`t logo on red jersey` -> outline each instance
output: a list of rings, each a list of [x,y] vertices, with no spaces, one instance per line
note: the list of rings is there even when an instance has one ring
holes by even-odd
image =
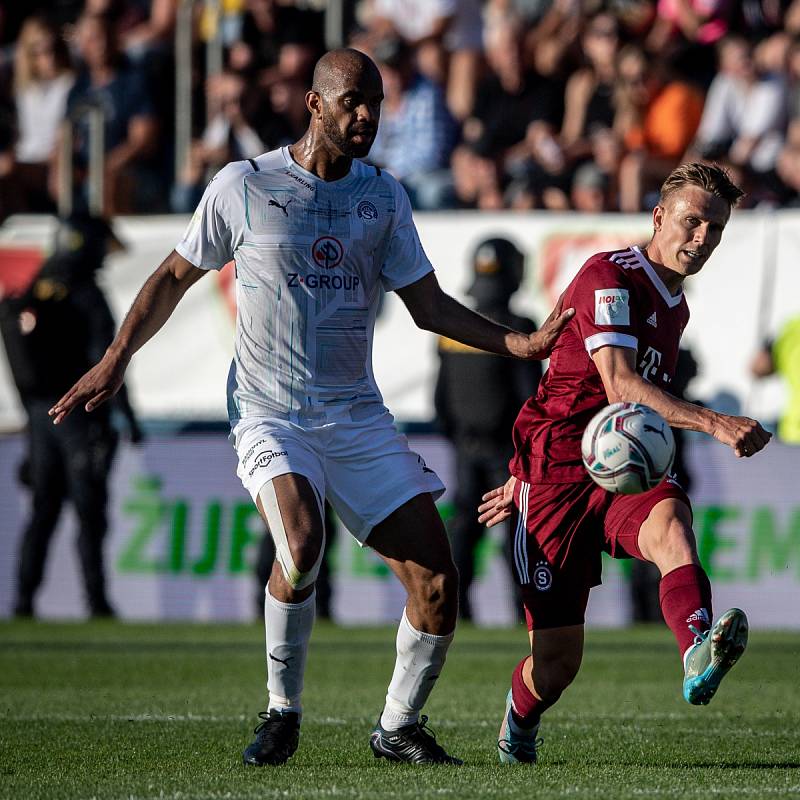
[[[657,377],[657,372],[662,360],[662,353],[652,347],[649,346],[639,366],[643,378],[648,379]]]

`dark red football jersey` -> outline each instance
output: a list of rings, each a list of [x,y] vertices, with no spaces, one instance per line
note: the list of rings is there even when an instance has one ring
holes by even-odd
[[[627,250],[597,254],[586,262],[565,291],[564,308],[575,307],[575,315],[565,328],[552,353],[549,366],[536,395],[528,400],[519,413],[513,431],[515,454],[510,463],[510,471],[515,476],[530,483],[557,483],[590,480],[581,460],[580,443],[584,429],[593,415],[609,402],[600,376],[590,354],[605,344],[635,349],[638,373],[667,392],[677,364],[680,338],[689,318],[688,306],[682,291],[672,296],[638,246]]]

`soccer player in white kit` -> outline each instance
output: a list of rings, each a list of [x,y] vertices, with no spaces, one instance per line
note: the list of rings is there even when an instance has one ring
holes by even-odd
[[[296,144],[223,168],[210,183],[181,242],[144,284],[107,355],[50,410],[56,424],[80,402],[90,411],[117,392],[131,357],[166,321],[187,289],[209,271],[235,260],[238,309],[234,357],[228,379],[228,407],[239,475],[275,538],[276,559],[265,595],[268,706],[243,757],[246,765],[282,765],[298,748],[306,651],[314,619],[314,583],[324,551],[323,499],[326,495],[353,536],[377,551],[406,587],[408,598],[397,635],[397,660],[382,712],[369,741],[376,757],[415,763],[459,763],[435,741],[420,713],[441,670],[456,626],[457,578],[445,531],[433,502],[445,487],[396,430],[376,385],[371,368],[372,333],[381,289],[397,291],[418,326],[485,350],[525,358],[544,358],[573,311],[557,308],[539,331],[529,336],[506,329],[470,311],[441,290],[417,236],[405,190],[388,174],[354,159],[367,156],[376,132],[383,95],[379,71],[365,54],[348,49],[329,52],[318,61],[306,100],[311,116],[308,131]]]

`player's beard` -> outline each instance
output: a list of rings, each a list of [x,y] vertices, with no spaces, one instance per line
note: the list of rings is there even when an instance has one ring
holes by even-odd
[[[364,143],[360,144],[354,143],[349,137],[347,132],[340,129],[337,124],[335,118],[331,115],[325,115],[323,118],[323,129],[326,136],[331,143],[345,156],[351,158],[363,158],[367,156],[374,139],[374,135],[368,137]]]

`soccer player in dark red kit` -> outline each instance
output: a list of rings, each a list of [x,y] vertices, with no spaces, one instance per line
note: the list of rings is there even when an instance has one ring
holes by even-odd
[[[711,585],[697,557],[690,500],[675,479],[667,478],[658,487],[638,495],[614,495],[594,484],[582,464],[580,443],[586,424],[606,404],[622,401],[643,403],[658,411],[671,426],[700,431],[733,448],[737,457],[751,456],[765,447],[771,437],[756,420],[719,413],[673,397],[669,391],[677,360],[680,337],[690,317],[682,286],[686,278],[700,271],[719,242],[732,210],[743,194],[722,168],[694,162],[677,167],[664,182],[653,216],[654,233],[648,245],[595,255],[587,261],[565,291],[563,303],[576,311],[557,344],[537,395],[525,403],[512,431],[516,452],[510,463],[511,480],[484,496],[479,519],[491,527],[516,512],[515,578],[521,583],[532,651],[516,667],[497,744],[502,763],[535,763],[541,714],[554,704],[579,671],[583,650],[585,610],[591,586],[599,585],[603,549],[615,557],[633,557],[655,563],[661,572],[660,601],[663,617],[676,638],[684,666],[683,696],[692,704],[708,704],[723,677],[745,650],[748,620],[740,609],[729,609],[712,625]]]

